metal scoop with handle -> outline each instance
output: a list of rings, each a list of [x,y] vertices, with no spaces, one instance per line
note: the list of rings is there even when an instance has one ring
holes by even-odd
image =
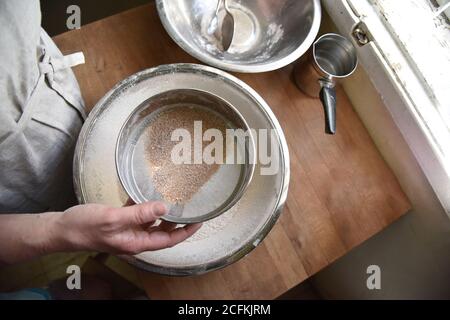
[[[338,34],[333,33],[329,33],[323,35],[316,40],[309,52],[296,67],[294,71],[294,75],[296,83],[300,90],[312,97],[320,97],[322,103],[324,108],[325,118],[325,132],[329,134],[336,134],[336,98],[335,87],[338,80],[350,76],[355,70],[357,66],[357,57],[356,50],[352,43],[346,38]]]

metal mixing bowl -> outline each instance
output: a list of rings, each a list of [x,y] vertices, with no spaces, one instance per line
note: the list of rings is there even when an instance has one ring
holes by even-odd
[[[208,29],[215,12],[217,2],[209,0],[157,0],[157,6],[160,18],[166,30],[176,43],[188,53],[207,64],[230,71],[254,73],[274,70],[289,64],[297,59],[306,52],[313,42],[318,32],[321,19],[321,11],[320,0],[253,0],[249,1],[227,0],[227,4],[235,20],[234,38],[230,48],[227,52],[222,52],[220,43],[214,36],[209,34]]]
[[[233,207],[242,196],[250,183],[253,175],[256,161],[256,154],[254,140],[247,122],[235,107],[218,96],[202,90],[186,88],[166,91],[150,97],[135,108],[123,125],[118,136],[115,155],[117,172],[121,183],[130,198],[136,203],[141,203],[149,201],[164,201],[168,207],[168,213],[161,219],[181,224],[202,222],[215,218]],[[148,150],[146,149],[151,140],[157,138],[148,135],[148,129],[152,122],[162,113],[176,108],[187,110],[196,109],[203,113],[211,113],[222,119],[228,129],[240,129],[248,133],[241,142],[236,138],[233,143],[227,146],[233,148],[242,158],[232,163],[220,163],[218,169],[191,199],[182,203],[167,201],[155,186],[152,170],[147,157]],[[156,150],[150,152],[160,152]]]
[[[115,163],[115,144],[104,141],[116,141],[123,124],[136,107],[148,98],[167,91],[189,87],[208,92],[218,96],[237,107],[249,126],[258,130],[265,129],[273,133],[275,145],[271,147],[273,159],[279,168],[274,175],[262,174],[261,169],[268,164],[263,164],[258,156],[252,181],[238,203],[227,212],[213,220],[204,223],[202,229],[191,238],[171,248],[143,253],[135,256],[120,256],[143,270],[166,275],[189,276],[201,274],[222,268],[236,262],[261,244],[275,224],[281,213],[287,197],[290,177],[290,166],[288,146],[281,127],[270,107],[256,91],[239,79],[221,70],[198,64],[170,64],[144,70],[125,79],[112,88],[96,105],[90,113],[79,135],[74,158],[74,188],[80,203],[97,203],[115,207],[123,206],[128,198],[118,178]]]

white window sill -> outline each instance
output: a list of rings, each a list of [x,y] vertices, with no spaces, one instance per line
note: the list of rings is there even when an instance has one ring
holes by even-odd
[[[351,38],[351,33],[355,25],[363,21],[370,31],[371,37],[376,41],[357,48],[361,64],[366,70],[370,77],[372,82],[382,97],[385,105],[417,160],[429,182],[449,217],[450,217],[450,140],[448,127],[436,108],[429,94],[429,90],[407,59],[401,48],[393,38],[392,33],[381,20],[374,7],[366,0],[344,0],[340,1],[332,0],[324,0],[323,4],[340,32]],[[352,3],[352,8],[348,2]]]

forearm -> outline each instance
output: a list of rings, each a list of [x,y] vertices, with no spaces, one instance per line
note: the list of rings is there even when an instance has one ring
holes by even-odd
[[[62,213],[56,212],[50,212],[39,214],[0,214],[0,264],[12,264],[31,259],[38,256],[70,249],[70,245],[64,236],[65,233],[61,230],[59,226]]]
[[[176,224],[164,222],[157,226],[153,224],[168,211],[164,204],[156,202],[147,203],[119,208],[115,208],[97,204],[91,204],[79,205],[68,209],[64,212],[51,212],[39,214],[0,214],[0,264],[12,264],[31,259],[38,256],[56,252],[88,250],[121,254],[136,254],[144,251],[164,249],[175,245],[185,240],[199,229],[202,224],[192,224],[184,227],[176,228]]]

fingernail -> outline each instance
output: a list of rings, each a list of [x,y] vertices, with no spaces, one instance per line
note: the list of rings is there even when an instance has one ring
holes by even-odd
[[[154,214],[158,216],[162,216],[167,213],[167,208],[165,204],[160,202],[156,203],[154,205],[153,211],[154,209]]]

